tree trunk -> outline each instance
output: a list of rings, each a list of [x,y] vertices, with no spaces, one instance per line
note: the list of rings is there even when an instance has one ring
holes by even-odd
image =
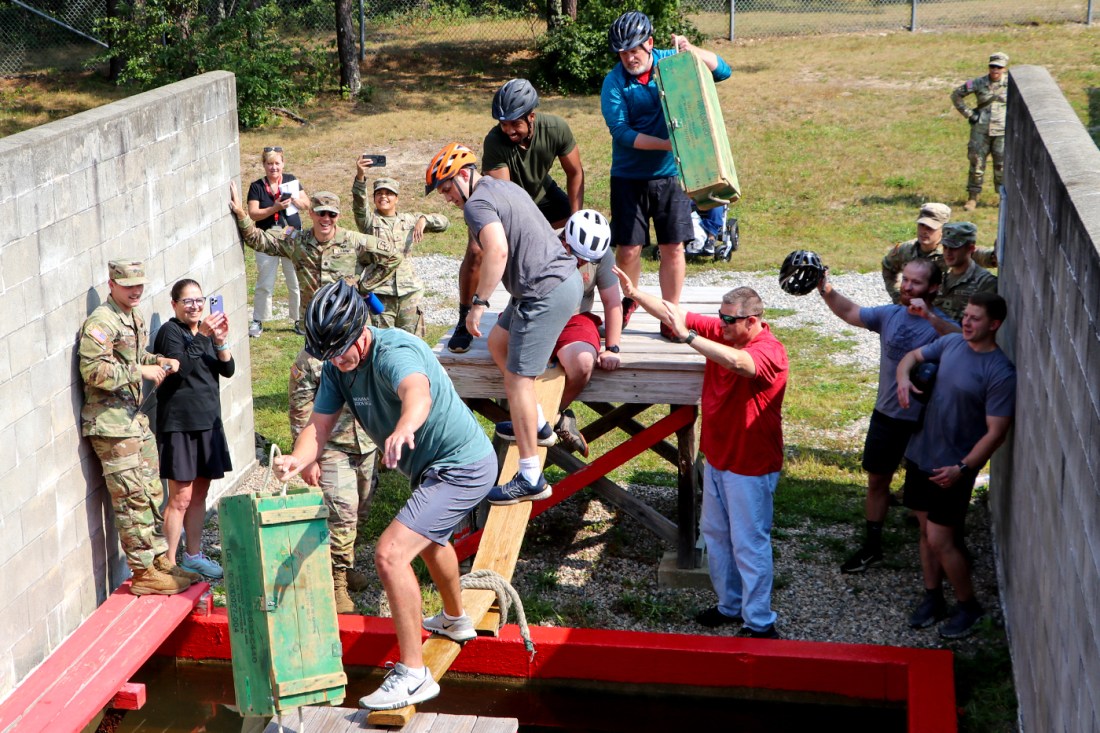
[[[351,0],[335,0],[336,24],[338,53],[340,68],[340,85],[342,90],[347,90],[347,93],[353,97],[358,94],[361,84],[355,33],[351,13]]]
[[[547,7],[547,15],[548,29],[553,30],[561,26],[563,17],[562,12],[562,0],[549,0]]]
[[[575,22],[577,18],[577,0],[563,0],[563,13],[569,17]]]

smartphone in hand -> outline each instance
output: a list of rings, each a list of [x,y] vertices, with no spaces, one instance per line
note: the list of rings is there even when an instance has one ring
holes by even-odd
[[[361,158],[371,160],[371,167],[386,167],[386,156],[366,153],[363,153]]]
[[[209,308],[211,313],[224,313],[223,296],[219,294],[217,295],[213,295],[209,297]]]

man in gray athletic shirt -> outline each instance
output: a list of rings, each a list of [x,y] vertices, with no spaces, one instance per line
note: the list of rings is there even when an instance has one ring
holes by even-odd
[[[535,398],[534,379],[544,372],[559,334],[580,305],[583,287],[575,259],[569,254],[528,194],[517,184],[479,175],[475,155],[465,146],[454,143],[445,146],[432,160],[426,172],[426,194],[437,188],[446,200],[461,208],[473,241],[483,252],[478,288],[473,297],[466,325],[475,338],[481,337],[480,322],[496,284],[501,281],[512,297],[488,336],[488,348],[503,376],[514,435],[520,454],[519,470],[512,480],[493,488],[488,497],[493,504],[510,504],[547,498],[553,492],[543,476],[537,452],[538,445],[552,446],[557,437]]]

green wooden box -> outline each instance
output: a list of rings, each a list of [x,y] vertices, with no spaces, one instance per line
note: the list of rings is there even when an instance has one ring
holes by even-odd
[[[681,184],[689,197],[693,199],[700,210],[707,210],[723,204],[736,202],[741,196],[735,167],[712,73],[695,53],[683,52],[661,59],[657,66],[657,83],[675,157],[680,171]]]
[[[222,498],[218,509],[224,565],[235,693],[241,715],[269,715],[304,705],[336,704],[344,700],[346,680],[334,598],[327,519],[329,513],[320,490],[299,489],[280,494],[243,494]]]

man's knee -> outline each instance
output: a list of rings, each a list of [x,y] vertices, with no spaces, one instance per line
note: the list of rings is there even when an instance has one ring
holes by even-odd
[[[633,263],[640,261],[641,245],[618,245],[615,251],[616,262],[620,265]]]

